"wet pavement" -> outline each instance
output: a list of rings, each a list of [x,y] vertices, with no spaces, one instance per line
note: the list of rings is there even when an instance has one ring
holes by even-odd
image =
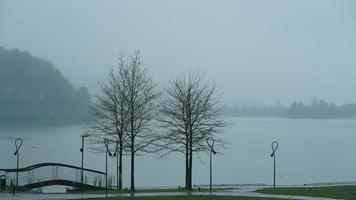
[[[7,193],[0,193],[0,199],[3,200],[61,200],[78,199],[97,198],[101,197],[105,197],[105,193],[104,195],[86,194],[80,195],[82,194],[37,194],[23,193],[14,195]],[[114,196],[112,195],[107,195],[110,196]]]
[[[250,187],[245,188],[239,188],[222,191],[209,193],[210,192],[172,192],[150,193],[138,193],[132,194],[128,193],[122,194],[108,194],[108,197],[124,196],[128,197],[129,196],[174,196],[197,195],[210,195],[208,194],[219,196],[235,196],[256,197],[273,198],[284,199],[307,200],[334,200],[331,198],[309,197],[303,196],[274,195],[268,194],[261,194],[254,191],[258,190],[263,188]],[[0,193],[0,200],[60,200],[81,199],[96,198],[105,197],[105,194],[38,194],[22,193],[14,195],[7,193]]]

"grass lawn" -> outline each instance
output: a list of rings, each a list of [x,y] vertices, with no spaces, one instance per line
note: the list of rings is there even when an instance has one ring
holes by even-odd
[[[352,186],[338,186],[316,187],[311,187],[289,188],[277,188],[275,189],[271,188],[263,189],[256,192],[267,194],[275,194],[290,195],[307,196],[320,197],[324,197],[342,199],[354,199],[356,200],[356,186],[354,185]]]
[[[263,200],[270,200],[267,198],[261,198],[245,197],[241,197],[221,196],[177,196],[157,196],[153,197],[118,197],[108,198],[108,200],[256,200],[254,199]],[[104,198],[95,198],[97,199],[92,199],[95,200],[107,200]]]
[[[186,192],[186,190],[180,189],[176,189],[173,188],[169,189],[141,189],[135,190],[135,193],[152,193],[171,192]],[[105,194],[105,189],[102,189],[98,190],[92,190],[76,191],[70,192],[68,193],[79,194]],[[108,192],[108,194],[127,193],[131,193],[131,191],[126,189],[122,190],[109,189]],[[194,189],[190,192],[208,192],[211,190],[207,189]],[[216,188],[211,191],[216,192],[227,190],[224,188]]]

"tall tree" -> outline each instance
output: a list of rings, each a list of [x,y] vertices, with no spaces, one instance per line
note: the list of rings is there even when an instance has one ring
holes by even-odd
[[[218,137],[218,133],[222,133],[222,129],[225,125],[221,115],[221,108],[219,105],[219,99],[216,95],[216,86],[203,81],[203,74],[198,73],[196,74],[189,74],[188,79],[182,78],[173,80],[166,89],[166,95],[160,104],[160,111],[159,120],[166,131],[160,136],[161,146],[165,156],[173,152],[179,152],[185,155],[185,167],[186,171],[185,182],[185,186],[187,190],[192,190],[192,177],[193,159],[194,153],[207,152],[210,150],[206,142],[208,137],[213,137],[215,140],[218,147],[223,148],[225,143],[225,142]]]
[[[92,143],[99,145],[97,148],[102,150],[104,145],[102,139],[107,138],[113,142],[117,143],[118,148],[116,148],[118,156],[117,163],[117,179],[118,189],[121,190],[122,188],[122,167],[123,163],[122,160],[124,148],[125,133],[127,122],[127,110],[124,98],[126,92],[125,89],[124,80],[123,82],[125,67],[125,63],[122,57],[123,56],[119,56],[119,64],[117,68],[111,68],[106,82],[100,83],[101,89],[101,94],[96,96],[96,102],[91,105],[90,108],[91,117],[88,129],[92,138]]]
[[[135,191],[135,155],[139,152],[151,152],[151,145],[154,141],[154,136],[151,129],[157,106],[157,99],[159,94],[155,92],[155,85],[151,76],[149,76],[146,69],[143,65],[141,61],[140,51],[135,51],[134,55],[128,59],[123,61],[125,64],[125,69],[123,73],[126,93],[125,92],[124,100],[127,107],[127,117],[128,121],[126,132],[127,130],[127,140],[125,140],[130,154],[131,168],[131,185],[130,190]]]

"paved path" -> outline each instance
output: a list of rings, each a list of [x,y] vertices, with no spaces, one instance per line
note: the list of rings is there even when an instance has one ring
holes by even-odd
[[[7,193],[0,193],[0,199],[3,200],[60,200],[81,199],[94,198],[105,197],[105,194],[31,194],[23,193],[14,195]],[[239,188],[237,189],[233,189],[220,192],[212,192],[211,195],[222,196],[237,196],[258,197],[273,198],[284,199],[307,200],[335,200],[331,198],[310,197],[302,196],[275,195],[267,194],[261,194],[254,191],[262,188]],[[195,195],[208,195],[211,193],[205,192],[164,192],[160,193],[135,193],[133,196],[174,196]],[[132,196],[131,194],[109,194],[110,197],[117,196]]]

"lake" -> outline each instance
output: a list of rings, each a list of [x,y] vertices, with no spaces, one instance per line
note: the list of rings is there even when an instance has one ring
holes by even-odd
[[[276,181],[278,185],[294,185],[308,183],[333,182],[351,182],[356,180],[356,120],[299,120],[276,118],[240,118],[228,117],[229,126],[225,128],[224,137],[230,144],[226,150],[220,154],[215,155],[213,159],[215,184],[253,184],[258,183],[273,184],[273,160],[270,156],[271,152],[271,142],[275,140],[279,141],[279,147],[276,153],[277,171]],[[20,152],[20,168],[41,162],[57,162],[80,166],[81,160],[80,146],[83,130],[81,126],[65,126],[61,127],[35,128],[4,130],[0,130],[0,168],[15,168],[16,164],[14,141],[16,137],[21,137],[24,142]],[[184,156],[180,154],[172,154],[164,159],[157,159],[159,155],[144,155],[136,157],[136,187],[177,186],[184,185],[185,170]],[[194,160],[193,184],[209,184],[209,159],[208,154],[202,154]],[[96,153],[86,148],[85,161],[85,168],[105,171],[105,153]],[[123,168],[124,174],[124,186],[129,187],[129,161],[126,157]],[[115,176],[116,159],[112,158],[109,162],[109,172]],[[90,145],[87,139],[86,146]]]

